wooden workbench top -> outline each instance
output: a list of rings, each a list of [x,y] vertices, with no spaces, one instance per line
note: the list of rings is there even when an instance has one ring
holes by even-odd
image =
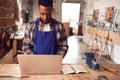
[[[105,76],[109,79],[108,80],[120,80],[120,76],[115,75],[107,71],[103,70],[95,70],[91,68],[87,67],[89,66],[84,65],[84,66],[88,71],[88,73],[73,74],[66,75],[60,74],[62,75],[32,75],[24,76],[22,75],[23,78],[20,78],[21,74],[20,73],[20,69],[18,64],[0,64],[0,76],[11,76],[11,78],[9,77],[0,77],[0,80],[98,80],[98,76]],[[115,67],[120,67],[120,65],[115,65]],[[108,79],[104,79],[106,80]],[[16,77],[13,77],[14,76]]]

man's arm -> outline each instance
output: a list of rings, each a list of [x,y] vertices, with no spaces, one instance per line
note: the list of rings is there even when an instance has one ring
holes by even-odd
[[[67,39],[64,26],[62,25],[64,24],[61,24],[58,30],[58,31],[60,35],[59,34],[58,46],[58,50],[57,54],[59,54],[63,55],[63,58],[66,54],[68,49]]]
[[[25,36],[24,36],[22,49],[25,55],[26,54],[34,54],[33,51],[33,31],[32,26],[33,28],[32,22],[31,24],[27,24],[25,31]]]

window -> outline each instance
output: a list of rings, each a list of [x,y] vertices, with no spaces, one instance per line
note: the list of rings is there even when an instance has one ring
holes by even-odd
[[[80,3],[62,3],[62,22],[70,22],[70,27],[73,27],[74,24],[74,26],[79,22],[80,10]]]

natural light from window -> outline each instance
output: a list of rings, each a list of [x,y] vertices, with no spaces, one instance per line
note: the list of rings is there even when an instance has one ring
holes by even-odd
[[[74,26],[79,22],[80,10],[80,3],[62,3],[62,22],[70,22],[70,25],[72,28],[74,24]]]

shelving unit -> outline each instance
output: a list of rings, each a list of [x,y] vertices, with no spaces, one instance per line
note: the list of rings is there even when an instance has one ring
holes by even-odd
[[[0,28],[7,27],[15,25],[15,10],[14,12],[15,8],[15,0],[0,0]]]
[[[19,14],[18,10],[19,12],[18,7],[17,0],[0,0],[0,62],[3,63],[13,63],[13,48],[14,40],[10,38],[10,35],[16,31],[17,30],[17,26],[15,24],[15,20],[19,20],[19,16],[18,12]]]

